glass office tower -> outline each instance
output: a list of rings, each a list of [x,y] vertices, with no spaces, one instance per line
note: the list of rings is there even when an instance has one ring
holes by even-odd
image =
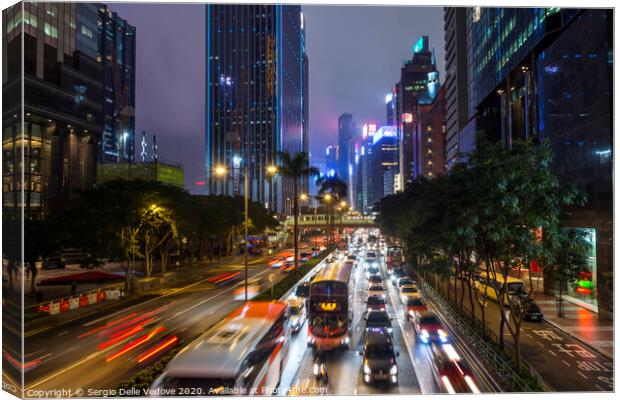
[[[205,165],[208,184],[206,193],[242,194],[244,162],[248,168],[250,198],[278,212],[289,212],[292,208],[292,183],[280,176],[273,178],[266,173],[267,166],[278,163],[278,152],[285,150],[292,153],[307,151],[307,102],[307,58],[305,54],[305,37],[304,22],[301,6],[237,5],[206,5],[206,78],[206,144]],[[214,169],[219,165],[227,168],[227,177],[215,176]]]

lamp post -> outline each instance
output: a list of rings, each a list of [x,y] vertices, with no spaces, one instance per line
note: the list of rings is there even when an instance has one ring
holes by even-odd
[[[331,221],[329,209],[329,204],[331,201],[332,197],[330,193],[326,193],[323,197],[326,204],[327,214],[327,241],[329,245],[331,240],[330,227],[330,219]]]
[[[248,253],[249,249],[248,232],[248,169],[247,160],[244,160],[244,228],[245,242],[244,261],[245,283],[244,282],[245,290],[245,302],[249,301],[248,300]]]
[[[275,211],[274,203],[275,203],[274,199],[273,188],[273,180],[278,171],[278,169],[276,165],[269,165],[266,169],[267,175],[270,179],[269,180],[270,184],[269,189],[269,206]]]

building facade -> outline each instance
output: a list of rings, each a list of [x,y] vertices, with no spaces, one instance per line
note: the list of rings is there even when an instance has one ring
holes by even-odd
[[[467,104],[468,98],[467,53],[467,9],[462,7],[445,7],[444,12],[445,69],[446,67],[446,74],[444,86],[446,91],[445,97],[446,111],[446,161],[448,169],[459,159],[459,154],[471,151],[470,144],[474,142],[460,135],[469,121],[469,116]]]
[[[370,171],[372,188],[371,188],[367,206],[371,207],[382,198],[387,195],[394,193],[394,178],[398,171],[399,164],[398,163],[398,136],[396,126],[381,126],[372,136],[372,142],[370,156]]]
[[[325,168],[324,175],[328,177],[332,177],[337,175],[338,165],[338,152],[339,148],[335,145],[327,146],[325,153]]]
[[[351,114],[345,113],[338,118],[338,166],[337,173],[339,178],[345,182],[348,182],[349,178],[349,166],[351,163],[351,143],[355,133],[355,123]]]
[[[158,161],[148,161],[150,162],[128,163],[119,163],[97,164],[97,183],[103,183],[117,179],[132,180],[136,179],[157,181],[184,188],[184,172],[182,166]]]
[[[420,94],[416,117],[414,119],[414,143],[413,178],[416,179],[422,177],[429,179],[445,174],[447,168],[446,163],[446,119],[445,100],[446,88],[442,86],[437,89],[433,86],[439,86],[439,78],[437,73],[429,73],[430,76],[437,74],[436,77],[429,77],[429,91],[427,95]]]
[[[588,230],[592,244],[589,271],[576,282],[569,283],[563,290],[569,293],[567,299],[608,316],[613,313],[613,209],[612,205],[613,127],[612,101],[613,69],[613,11],[604,9],[588,10],[552,8],[475,8],[467,8],[468,76],[468,112],[470,120],[465,130],[497,140],[509,148],[513,141],[521,139],[548,140],[554,153],[552,168],[563,183],[574,184],[586,194],[588,199],[586,207],[577,207],[562,217],[560,224]],[[544,285],[547,292],[553,293],[559,290],[559,283],[545,278]]]
[[[102,63],[103,71],[103,107],[104,123],[101,141],[100,162],[107,163],[135,161],[135,89],[136,55],[136,29],[105,6],[99,6],[99,16],[97,29],[93,32],[91,27],[87,27],[88,20],[81,22],[78,18],[78,24],[83,23],[82,27],[78,26],[86,35],[98,35],[99,49],[98,60]],[[85,3],[76,6],[86,8],[97,7],[93,4]]]
[[[281,176],[272,177],[267,174],[267,167],[278,163],[278,151],[294,153],[308,150],[308,110],[307,69],[308,61],[305,51],[305,38],[304,19],[300,6],[236,5],[206,5],[206,149],[205,162],[208,193],[227,194],[243,194],[243,169],[247,166],[250,198],[280,213],[291,213],[293,201],[293,184]],[[214,175],[217,166],[227,167],[227,176],[223,178]]]
[[[414,164],[415,123],[414,118],[417,114],[418,100],[420,94],[427,92],[429,73],[437,71],[434,52],[429,49],[428,36],[421,36],[412,49],[412,60],[406,61],[401,70],[401,79],[396,85],[396,94],[398,106],[396,117],[399,141],[399,161],[400,169],[399,178],[401,182],[400,186],[404,188],[406,183],[412,182],[414,178],[413,168]]]
[[[89,188],[95,183],[97,154],[103,125],[102,100],[102,68],[96,57],[98,49],[97,43],[77,28],[79,19],[87,16],[86,9],[74,3],[34,3],[24,2],[3,11],[3,89],[3,210],[6,218],[18,217],[22,207],[26,219],[37,219],[63,209],[75,195],[75,190]],[[21,84],[24,84],[24,98],[21,98]],[[20,113],[23,99],[24,114]],[[21,155],[22,147],[24,151],[23,160]]]

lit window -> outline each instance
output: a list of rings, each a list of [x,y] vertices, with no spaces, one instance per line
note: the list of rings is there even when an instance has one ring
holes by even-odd
[[[93,33],[90,29],[83,25],[81,27],[81,34],[82,34],[87,37],[92,39],[93,37]]]
[[[58,32],[57,28],[47,23],[45,23],[44,26],[44,31],[46,35],[51,37],[54,38],[58,38]]]

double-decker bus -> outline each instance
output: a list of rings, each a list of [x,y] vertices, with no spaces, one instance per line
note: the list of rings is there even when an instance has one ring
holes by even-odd
[[[308,342],[318,350],[330,350],[340,347],[348,347],[350,343],[349,326],[350,322],[349,299],[349,283],[352,267],[351,263],[335,262],[325,266],[319,274],[311,282],[308,304],[309,314],[308,333]]]
[[[151,394],[158,395],[183,396],[190,395],[201,396],[231,394],[229,395],[270,395],[278,385],[288,357],[289,326],[286,303],[278,301],[247,302],[181,351],[170,361],[162,375],[156,380],[151,388]]]

